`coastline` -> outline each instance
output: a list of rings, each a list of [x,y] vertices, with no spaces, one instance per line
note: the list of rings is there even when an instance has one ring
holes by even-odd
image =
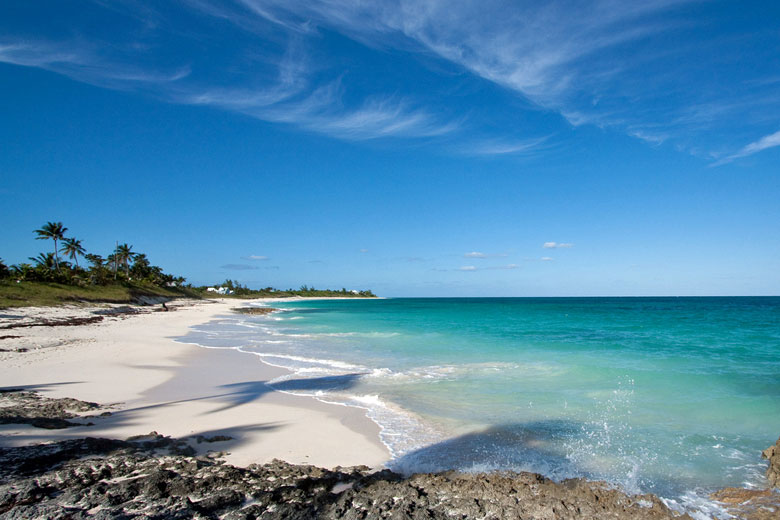
[[[69,397],[110,406],[111,416],[90,419],[95,425],[45,431],[28,425],[0,424],[0,446],[11,447],[90,436],[122,439],[154,431],[177,438],[191,437],[190,443],[197,452],[227,451],[226,462],[238,466],[268,462],[274,458],[326,467],[361,465],[380,468],[390,456],[379,437],[379,427],[366,416],[365,410],[325,403],[312,398],[275,391],[264,383],[289,371],[262,362],[259,358],[231,349],[205,348],[173,341],[193,326],[204,323],[250,301],[222,299],[214,301],[185,300],[168,303],[172,312],[112,313],[118,306],[101,306],[108,313],[103,321],[72,326],[37,326],[6,329],[0,336],[0,378],[3,389],[19,388],[38,391],[46,397]],[[0,326],[19,322],[19,315],[58,320],[91,316],[96,307],[64,307],[40,309],[12,309],[2,312]],[[197,436],[220,436],[232,439],[206,444],[197,442]],[[268,304],[286,299],[263,299]]]
[[[386,470],[371,473],[389,463],[390,452],[381,441],[380,428],[361,407],[332,404],[314,397],[278,391],[265,383],[295,372],[264,362],[261,357],[231,347],[205,346],[181,342],[191,328],[230,315],[233,308],[259,303],[271,307],[289,300],[322,299],[293,297],[283,299],[221,300],[179,300],[167,303],[170,313],[157,306],[133,307],[113,305],[12,309],[0,311],[0,398],[7,407],[14,389],[38,392],[44,399],[71,398],[105,405],[73,420],[84,425],[54,430],[0,420],[0,451],[7,462],[17,457],[36,459],[46,449],[36,444],[54,441],[53,450],[79,446],[97,456],[105,455],[93,443],[116,442],[112,448],[124,453],[114,462],[131,467],[140,460],[126,458],[140,450],[150,466],[166,467],[172,462],[141,443],[174,448],[176,471],[196,481],[202,477],[187,472],[203,464],[245,468],[256,478],[257,464],[263,465],[262,471],[270,480],[263,485],[296,475],[315,480],[323,474],[317,467],[333,468],[338,477],[327,476],[324,495],[310,500],[332,502],[343,491],[327,491],[329,485],[342,486],[343,480],[361,481],[347,507],[360,509],[367,500],[376,502],[381,510],[398,506],[394,497],[408,492],[413,503],[419,486],[427,487],[445,503],[473,490],[480,499],[486,486],[495,496],[495,512],[501,518],[519,503],[501,503],[507,484],[514,494],[518,485],[530,493],[527,504],[539,499],[548,507],[548,497],[555,496],[577,508],[605,499],[598,495],[609,489],[610,506],[629,519],[648,512],[654,518],[672,518],[690,508],[650,495],[633,496],[597,480],[577,478],[555,483],[536,473],[423,473],[406,476]],[[696,519],[723,513],[742,518],[763,519],[762,511],[777,511],[777,491],[726,487],[710,498],[720,503],[696,513]],[[97,471],[85,462],[73,462],[80,471]],[[386,486],[395,486],[391,502],[384,503]],[[448,451],[454,447],[445,441],[438,447]],[[549,487],[539,493],[535,488],[540,482]],[[284,498],[271,507],[288,506]],[[57,464],[39,469],[54,472]],[[435,510],[443,506],[419,503]],[[373,489],[367,496],[357,489]],[[55,472],[45,478],[60,479]],[[204,497],[212,492],[204,487]],[[23,475],[1,477],[15,479]]]

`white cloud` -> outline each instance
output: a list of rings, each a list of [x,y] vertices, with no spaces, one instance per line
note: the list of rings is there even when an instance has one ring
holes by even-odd
[[[493,266],[478,268],[475,266],[462,266],[457,270],[469,272],[481,270],[511,270],[518,269],[520,266],[516,264],[506,264],[508,265]]]
[[[261,261],[264,260],[268,260],[269,258],[270,257],[259,255],[250,255],[246,257],[246,259],[253,260]]]
[[[0,43],[0,62],[23,66],[36,67],[62,74],[76,80],[107,88],[123,90],[143,87],[156,86],[161,87],[167,84],[172,84],[189,76],[191,72],[189,66],[183,65],[166,70],[158,70],[107,57],[102,54],[99,46],[82,42],[75,43],[34,40]]]
[[[363,254],[368,253],[369,250],[364,248],[365,249],[360,249],[359,252]]]
[[[392,49],[449,62],[449,71],[466,72],[507,89],[536,106],[559,113],[573,125],[589,124],[619,129],[655,146],[681,137],[739,120],[744,126],[777,113],[780,101],[774,88],[778,78],[766,74],[747,77],[715,90],[700,81],[697,68],[680,66],[663,74],[646,73],[646,64],[672,63],[693,64],[699,56],[720,56],[726,37],[708,43],[690,39],[677,46],[678,38],[663,35],[692,23],[678,6],[699,0],[648,0],[641,2],[594,0],[587,2],[556,1],[446,0],[370,2],[363,0],[310,0],[306,2],[283,0],[177,0],[184,19],[219,20],[221,32],[237,44],[224,46],[227,56],[223,63],[208,62],[185,47],[192,40],[197,41],[202,26],[195,24],[182,29],[151,1],[116,2],[94,0],[136,22],[126,33],[107,36],[88,27],[67,27],[71,39],[47,42],[27,38],[0,42],[0,62],[44,68],[90,84],[121,90],[140,90],[170,102],[210,106],[347,140],[393,138],[428,138],[456,134],[465,124],[468,109],[454,116],[396,88],[365,93],[364,70],[329,61],[318,49],[324,31],[334,31],[374,49]],[[545,137],[521,138],[522,120],[493,138],[477,136],[467,143],[462,135],[445,143],[458,153],[487,156],[529,154],[544,148]],[[727,162],[777,145],[773,133],[722,159]],[[165,46],[166,67],[152,61],[154,47]],[[736,110],[729,101],[738,98],[751,105],[749,112]],[[358,88],[340,88],[357,77]],[[166,38],[181,38],[169,47]],[[685,149],[692,150],[695,143],[685,143]],[[232,23],[233,34],[223,30]]]
[[[475,251],[463,254],[463,258],[470,258],[483,259],[499,257],[506,257],[509,256],[505,253],[491,253],[491,254]]]
[[[267,58],[253,65],[258,69],[275,71],[273,81],[247,81],[231,86],[205,84],[188,77],[192,74],[188,64],[166,70],[156,70],[140,63],[144,54],[130,50],[111,54],[105,50],[117,47],[99,42],[87,42],[80,40],[54,42],[34,41],[0,42],[0,62],[45,69],[65,75],[79,81],[111,89],[126,90],[143,89],[169,102],[180,104],[211,106],[247,115],[262,120],[287,124],[346,140],[366,140],[389,137],[414,138],[442,136],[457,131],[461,123],[442,120],[402,96],[373,94],[345,107],[345,95],[339,78],[312,88],[312,76],[317,69],[299,42],[288,43],[286,50],[278,60]]]
[[[552,261],[555,260],[551,257],[541,257],[540,260],[543,261]]]
[[[511,89],[544,107],[579,115],[581,121],[600,118],[606,109],[601,109],[604,87],[614,87],[620,71],[635,66],[635,61],[614,54],[614,49],[669,30],[676,22],[659,23],[657,17],[676,5],[688,3],[692,0],[649,0],[641,3],[600,0],[585,3],[520,1],[511,3],[487,0],[455,3],[446,0],[383,2],[372,3],[359,0],[314,0],[303,4],[276,0],[241,0],[259,15],[272,22],[286,27],[307,21],[334,29],[371,46],[395,45],[404,48],[420,47],[458,65],[487,80]],[[518,153],[523,147],[494,145],[484,147],[485,153]],[[587,98],[587,103],[576,102],[581,97]],[[629,115],[634,106],[624,107]],[[616,116],[603,122],[616,121]],[[623,95],[634,92],[617,92]]]
[[[573,247],[573,244],[569,243],[559,243],[551,241],[552,242],[545,242],[542,247],[547,249],[560,248],[569,248]]]
[[[733,161],[733,160],[751,155],[767,149],[780,146],[780,131],[765,136],[760,139],[745,146],[738,152],[723,159],[713,165],[718,165]]]

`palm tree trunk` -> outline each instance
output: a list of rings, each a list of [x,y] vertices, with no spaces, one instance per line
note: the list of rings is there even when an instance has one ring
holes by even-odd
[[[55,264],[56,268],[58,272],[60,271],[59,266],[58,254],[57,239],[56,237],[53,238],[54,242]]]

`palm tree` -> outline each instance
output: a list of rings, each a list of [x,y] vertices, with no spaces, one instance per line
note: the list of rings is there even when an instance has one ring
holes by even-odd
[[[136,253],[132,252],[132,245],[129,246],[125,243],[117,246],[116,253],[115,252],[117,261],[123,263],[125,269],[126,275],[129,279],[129,260],[136,256]]]
[[[57,253],[58,249],[57,244],[58,240],[64,239],[64,234],[67,230],[61,222],[46,222],[48,223],[42,227],[43,228],[33,231],[39,235],[35,239],[53,239],[54,243],[54,247],[55,265],[58,272],[59,272],[59,259]]]
[[[4,263],[2,259],[0,257],[0,279],[3,279],[9,276],[10,276],[11,271],[8,266]]]
[[[36,266],[50,270],[56,266],[55,255],[52,253],[41,253],[36,257],[29,257],[29,259],[36,263]]]
[[[83,256],[86,254],[86,250],[82,246],[81,241],[74,238],[63,238],[63,246],[61,251],[70,257],[76,263],[76,267],[78,267],[78,255]]]

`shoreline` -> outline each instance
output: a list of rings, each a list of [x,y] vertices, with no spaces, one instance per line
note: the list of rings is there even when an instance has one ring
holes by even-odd
[[[266,384],[295,371],[266,362],[259,356],[236,347],[216,347],[178,341],[197,325],[232,315],[233,308],[255,304],[272,307],[277,302],[320,298],[293,297],[284,299],[220,300],[179,300],[167,303],[171,312],[156,312],[160,308],[101,305],[48,308],[8,309],[0,312],[0,390],[19,389],[36,391],[46,398],[72,398],[106,405],[93,414],[74,418],[85,425],[47,431],[30,425],[0,424],[0,449],[15,448],[46,442],[77,442],[85,437],[116,439],[123,442],[136,435],[150,440],[163,435],[192,448],[195,455],[207,455],[210,460],[222,459],[229,465],[246,468],[255,463],[269,465],[277,458],[292,464],[332,468],[357,465],[380,469],[390,463],[390,451],[380,438],[380,425],[370,418],[367,408],[322,400],[314,396],[289,393]],[[728,488],[721,491],[734,494],[739,505],[766,498],[768,507],[777,507],[777,492],[765,496],[748,489]],[[733,499],[730,495],[722,495],[723,503]],[[574,479],[596,485],[597,481]],[[111,416],[98,415],[107,410]],[[99,315],[101,322],[90,320]]]
[[[240,300],[221,299],[204,301],[192,300],[169,302],[170,312],[149,312],[110,315],[103,322],[71,326],[39,326],[12,328],[0,341],[0,377],[4,389],[17,388],[40,391],[45,397],[69,397],[113,406],[110,417],[93,418],[95,425],[55,430],[41,430],[32,426],[0,425],[0,445],[5,447],[88,436],[122,439],[155,431],[175,437],[192,437],[191,445],[199,452],[214,450],[229,452],[225,460],[238,467],[277,459],[326,467],[357,465],[382,467],[390,454],[379,438],[379,426],[367,416],[364,409],[329,404],[316,399],[275,391],[264,382],[292,372],[266,363],[256,357],[233,349],[215,349],[174,341],[192,327],[230,313],[230,309],[253,302],[271,303],[285,299]],[[118,306],[91,306],[32,309],[10,309],[1,313],[0,326],[19,322],[20,315],[54,318],[90,316],[95,309],[110,311]],[[225,441],[202,446],[195,440],[198,435],[233,437]]]

